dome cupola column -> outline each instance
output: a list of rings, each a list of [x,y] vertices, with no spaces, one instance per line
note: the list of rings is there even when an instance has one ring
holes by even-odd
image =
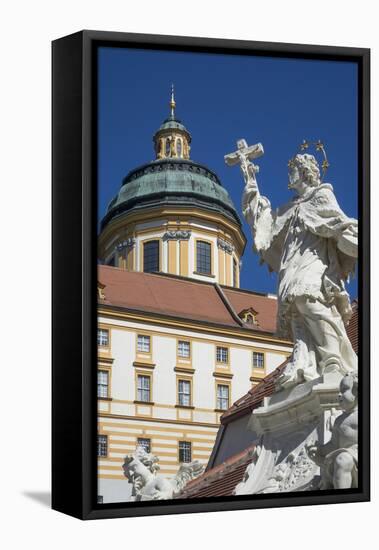
[[[176,104],[174,94],[174,87],[172,84],[171,93],[171,98],[169,103],[170,109],[170,115],[163,123],[155,134],[153,139],[155,148],[156,160],[160,160],[170,158],[189,160],[189,156],[191,139],[191,135],[179,119],[176,118],[175,112]]]

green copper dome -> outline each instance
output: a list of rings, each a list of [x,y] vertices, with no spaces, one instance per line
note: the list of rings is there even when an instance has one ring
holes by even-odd
[[[196,208],[221,213],[241,226],[240,219],[228,194],[215,173],[204,166],[190,160],[190,151],[191,135],[175,114],[175,107],[174,90],[172,85],[169,117],[164,121],[156,132],[153,139],[156,156],[156,160],[132,170],[124,179],[118,194],[113,198],[101,223],[102,230],[111,220],[127,212],[136,211],[146,208],[165,206],[169,205]]]
[[[195,207],[221,213],[241,225],[240,219],[230,198],[227,191],[222,185],[216,174],[204,166],[190,160],[169,158],[154,161],[132,170],[124,179],[119,192],[110,203],[101,224],[102,230],[114,218],[128,212],[150,207],[166,205]]]

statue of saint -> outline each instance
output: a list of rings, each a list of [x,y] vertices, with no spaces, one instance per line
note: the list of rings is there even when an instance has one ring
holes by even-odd
[[[224,158],[228,164],[240,164],[245,182],[242,205],[244,215],[252,230],[255,249],[269,269],[278,273],[278,309],[277,326],[279,334],[294,341],[294,349],[289,362],[278,381],[278,388],[283,388],[317,378],[325,372],[338,371],[343,375],[357,371],[357,357],[346,334],[345,325],[349,322],[352,312],[349,297],[344,283],[354,271],[358,250],[358,221],[345,215],[338,204],[331,184],[321,182],[319,164],[312,154],[297,154],[289,163],[289,188],[295,192],[294,198],[274,212],[269,200],[260,194],[256,178],[257,168],[248,160],[263,153],[262,145],[257,154],[257,146],[244,149],[245,142],[241,140],[238,151]],[[249,153],[244,156],[245,149]]]

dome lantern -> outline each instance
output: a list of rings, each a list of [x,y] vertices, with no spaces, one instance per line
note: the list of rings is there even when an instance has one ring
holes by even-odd
[[[175,112],[176,104],[174,94],[174,85],[171,86],[171,98],[169,103],[170,109],[170,115],[162,124],[153,137],[156,156],[156,160],[160,160],[169,158],[182,159],[188,160],[190,158],[189,153],[190,151],[191,135],[179,119],[176,118]]]

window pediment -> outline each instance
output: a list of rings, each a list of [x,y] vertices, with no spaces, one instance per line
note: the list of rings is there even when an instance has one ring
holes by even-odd
[[[244,323],[248,324],[253,325],[259,326],[259,322],[257,319],[257,317],[259,313],[252,307],[240,311],[238,315]]]

